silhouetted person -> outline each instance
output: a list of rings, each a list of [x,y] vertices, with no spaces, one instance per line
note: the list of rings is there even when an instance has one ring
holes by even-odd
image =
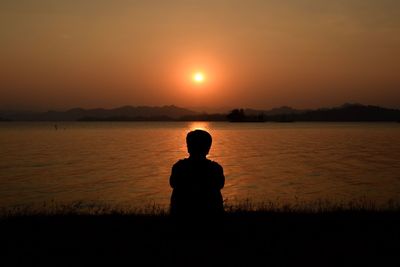
[[[212,141],[212,137],[208,132],[201,130],[195,130],[187,134],[186,140],[189,157],[179,161],[173,165],[170,181],[170,184],[173,189],[171,197],[171,214],[178,215],[211,216],[223,214],[223,202],[222,195],[220,191],[224,186],[225,178],[223,172],[223,168],[216,162],[207,159],[206,157],[211,147]]]

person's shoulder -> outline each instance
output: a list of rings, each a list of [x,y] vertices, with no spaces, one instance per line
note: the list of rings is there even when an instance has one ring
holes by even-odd
[[[221,165],[215,161],[209,160],[208,161],[211,167],[217,170],[221,170],[223,169]]]
[[[211,160],[209,160],[210,164],[216,167],[221,167],[222,169],[222,167],[218,162]]]
[[[178,160],[173,166],[173,168],[180,168],[186,165],[187,165],[187,160],[186,158],[184,159]]]

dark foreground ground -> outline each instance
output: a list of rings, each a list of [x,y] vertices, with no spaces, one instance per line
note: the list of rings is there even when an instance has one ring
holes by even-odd
[[[18,264],[26,265],[35,264],[49,264],[53,265],[68,264],[118,264],[123,263],[132,264],[203,266],[215,265],[308,266],[334,266],[355,265],[400,266],[400,212],[336,212],[314,213],[278,212],[229,212],[222,220],[202,221],[178,221],[166,215],[121,215],[117,214],[105,215],[44,215],[14,216],[0,221],[1,241],[3,247],[1,251],[0,265],[4,266]]]

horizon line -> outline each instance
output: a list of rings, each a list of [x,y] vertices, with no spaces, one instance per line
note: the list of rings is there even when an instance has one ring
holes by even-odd
[[[67,108],[49,108],[45,109],[23,108],[4,108],[0,107],[0,112],[8,111],[9,112],[65,112],[77,109],[86,110],[97,110],[95,109],[111,110],[121,108],[125,108],[129,107],[136,108],[158,108],[173,107],[195,112],[207,112],[206,109],[211,110],[222,110],[226,109],[225,112],[228,112],[234,109],[247,109],[264,111],[269,110],[284,108],[289,108],[295,110],[302,111],[324,109],[329,109],[334,108],[343,107],[347,105],[372,106],[389,109],[395,109],[400,110],[400,105],[396,107],[392,107],[388,106],[373,104],[368,104],[353,102],[345,102],[345,103],[327,106],[323,106],[311,108],[297,108],[293,106],[287,105],[278,105],[273,107],[267,108],[257,108],[249,106],[240,106],[238,105],[234,107],[204,107],[200,106],[196,107],[188,107],[180,106],[175,104],[153,105],[145,105],[141,104],[139,105],[127,104],[111,107],[82,107],[78,106]],[[201,109],[201,111],[197,111]]]

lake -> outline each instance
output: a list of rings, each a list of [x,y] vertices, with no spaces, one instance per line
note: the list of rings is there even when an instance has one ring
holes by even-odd
[[[206,129],[214,136],[209,158],[223,165],[226,181],[225,187],[222,192],[227,204],[248,199],[254,201],[276,201],[292,203],[296,201],[311,201],[321,199],[336,201],[346,201],[358,198],[366,198],[379,204],[391,199],[400,201],[400,123],[239,123],[217,122],[59,122],[56,130],[53,122],[1,122],[0,127],[0,207],[36,204],[53,201],[60,202],[80,201],[97,202],[138,207],[154,203],[168,206],[170,196],[169,177],[172,165],[179,159],[187,157],[185,137],[189,130]]]

